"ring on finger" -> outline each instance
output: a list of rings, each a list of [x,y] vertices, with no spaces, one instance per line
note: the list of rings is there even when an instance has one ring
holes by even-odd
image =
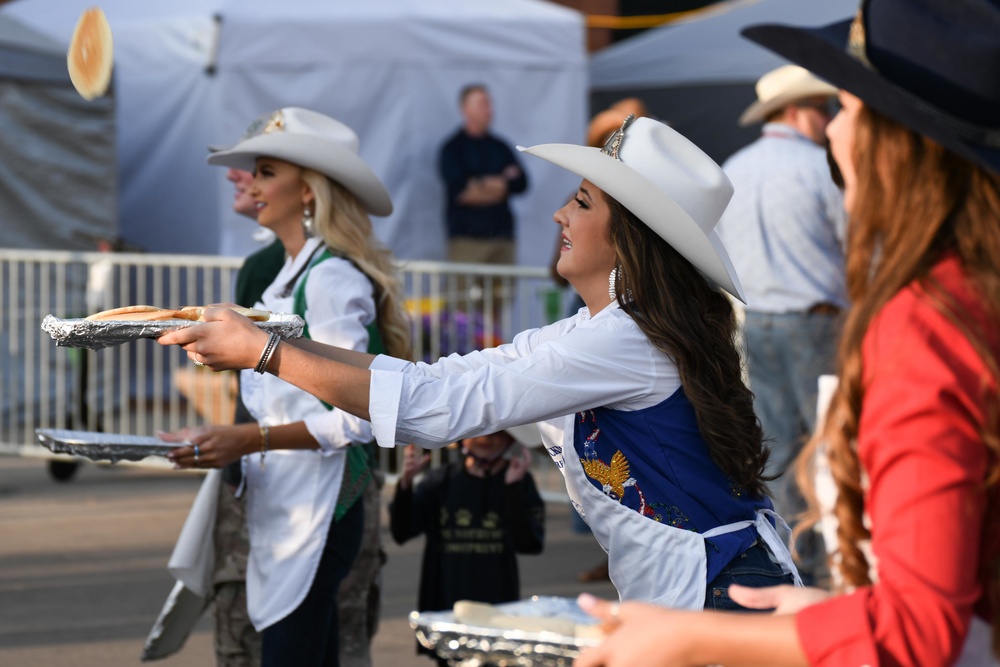
[[[206,366],[204,365],[206,364],[198,359],[198,355],[197,354],[193,357],[193,363],[197,366],[202,367]]]
[[[194,445],[193,449],[194,451],[194,461],[196,465],[199,462],[200,454],[200,448],[198,445]]]

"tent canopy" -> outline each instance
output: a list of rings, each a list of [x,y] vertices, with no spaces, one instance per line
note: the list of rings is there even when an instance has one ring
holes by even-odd
[[[0,15],[0,78],[30,81],[41,81],[64,84],[70,84],[66,63],[66,46],[54,39],[31,29],[19,21]]]
[[[21,248],[95,250],[97,240],[117,237],[116,165],[113,97],[87,103],[73,90],[66,67],[66,44],[35,31],[18,21],[0,12],[0,126],[5,130],[0,135],[0,217],[4,230],[3,246]]]
[[[763,73],[787,63],[780,57],[742,37],[739,32],[746,26],[764,23],[777,23],[802,26],[817,26],[848,18],[858,10],[858,0],[729,0],[689,18],[651,30],[602,50],[592,58],[590,69],[592,88],[603,91],[621,88],[739,83],[754,83]]]
[[[225,171],[205,165],[206,145],[232,143],[253,118],[283,106],[301,106],[331,114],[359,133],[361,154],[386,184],[397,208],[391,217],[374,220],[376,232],[400,258],[440,259],[445,256],[443,189],[436,172],[437,148],[461,122],[456,99],[461,86],[474,81],[485,83],[494,95],[495,131],[513,143],[526,145],[550,141],[580,142],[585,124],[587,79],[583,19],[578,13],[538,0],[504,0],[470,3],[464,0],[368,0],[354,4],[318,0],[178,0],[168,3],[137,3],[132,0],[107,0],[101,4],[114,34],[118,111],[122,230],[127,240],[158,252],[245,254],[257,247],[250,238],[255,225],[231,212],[232,190],[224,179]],[[553,245],[555,232],[547,222],[574,180],[549,164],[524,161],[532,183],[528,193],[515,199],[521,263],[544,264]],[[77,18],[92,0],[36,0],[15,3],[6,9],[37,28],[68,39]]]
[[[595,54],[590,63],[593,109],[597,111],[626,96],[639,96],[655,114],[687,136],[720,163],[737,149],[753,140],[759,131],[757,127],[739,128],[736,124],[738,116],[756,97],[752,86],[761,75],[788,62],[741,36],[740,31],[746,26],[764,23],[816,26],[848,18],[857,11],[858,0],[728,0],[685,20],[659,27],[613,45]]]

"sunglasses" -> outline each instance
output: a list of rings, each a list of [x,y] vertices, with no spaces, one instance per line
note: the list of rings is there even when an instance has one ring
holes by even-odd
[[[840,110],[839,101],[835,98],[831,98],[826,101],[805,101],[794,103],[796,107],[815,110],[829,118],[833,118]]]

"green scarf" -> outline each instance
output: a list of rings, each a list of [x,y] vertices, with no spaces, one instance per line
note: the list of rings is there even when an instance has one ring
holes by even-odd
[[[376,464],[376,443],[371,442],[362,444],[354,444],[346,448],[347,452],[344,474],[333,517],[335,522],[340,520],[361,496],[364,489],[372,477],[372,472]],[[312,268],[321,262],[336,256],[350,260],[341,253],[336,253],[326,248],[310,266],[296,290],[294,296],[293,312],[305,320],[306,303],[305,286]],[[376,319],[367,327],[369,338],[367,353],[372,354],[382,354],[385,350]],[[303,329],[302,337],[311,339],[307,322]],[[334,407],[323,402],[328,411]]]

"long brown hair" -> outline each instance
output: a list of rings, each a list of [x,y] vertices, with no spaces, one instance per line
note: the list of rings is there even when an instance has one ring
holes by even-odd
[[[677,365],[682,386],[694,409],[700,432],[716,465],[745,492],[755,497],[766,495],[764,471],[769,452],[763,445],[762,427],[753,410],[753,396],[742,380],[741,358],[737,346],[737,324],[731,303],[721,291],[712,287],[694,266],[616,200],[604,194],[611,211],[611,236],[619,269],[616,280],[617,301],[658,349],[669,356]]]
[[[378,326],[388,355],[409,360],[413,354],[410,340],[410,327],[403,303],[402,288],[393,266],[391,253],[374,235],[370,218],[356,197],[340,184],[313,170],[303,169],[302,178],[309,186],[315,196],[315,218],[316,232],[330,248],[344,253],[374,284]]]
[[[864,523],[864,493],[856,440],[865,393],[862,342],[875,315],[899,292],[915,282],[927,296],[928,301],[958,327],[984,361],[992,386],[984,387],[985,423],[981,425],[982,442],[990,451],[991,463],[983,488],[987,500],[980,562],[982,579],[994,613],[994,653],[1000,656],[997,614],[1000,609],[1000,562],[986,562],[985,554],[999,527],[996,484],[1000,479],[1000,424],[996,394],[1000,364],[988,330],[1000,328],[1000,269],[1000,177],[949,152],[938,144],[863,106],[856,121],[853,157],[858,185],[848,230],[847,287],[853,305],[846,319],[838,354],[839,380],[823,430],[813,437],[796,464],[799,482],[810,498],[810,513],[796,530],[805,530],[820,518],[811,475],[816,447],[825,446],[838,492],[834,513],[839,523],[836,563],[847,587],[870,585],[869,564],[859,544],[871,537]],[[956,255],[991,324],[983,326],[931,277],[931,270],[945,255]]]

